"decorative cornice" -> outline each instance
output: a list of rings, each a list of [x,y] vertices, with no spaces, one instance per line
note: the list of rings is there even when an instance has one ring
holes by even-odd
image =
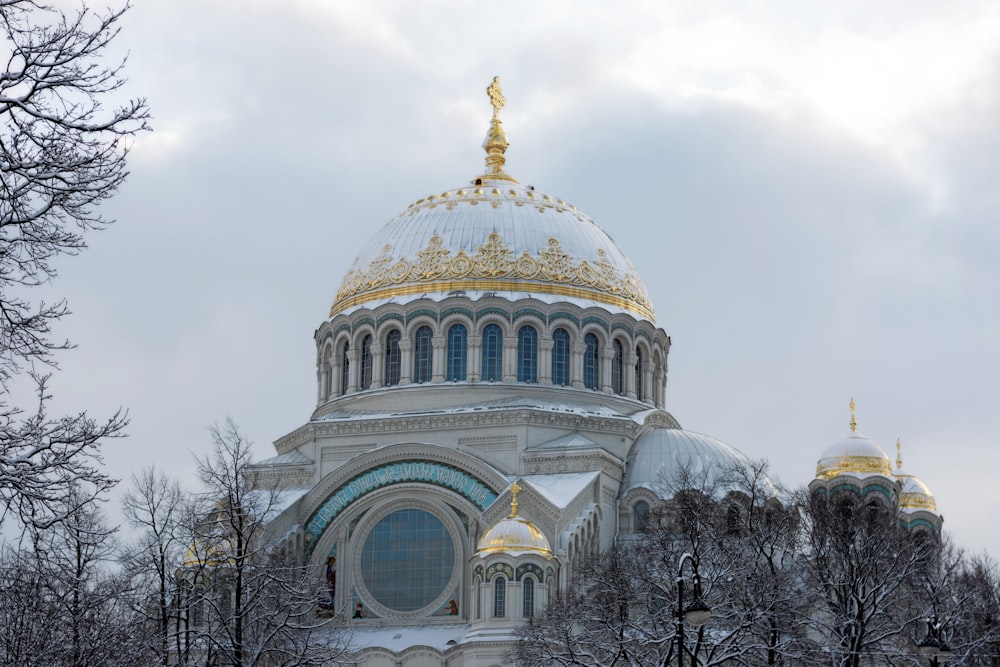
[[[447,292],[457,290],[533,292],[589,299],[627,310],[649,320],[654,321],[652,303],[635,270],[623,275],[609,259],[604,249],[596,248],[596,258],[591,260],[573,258],[563,249],[558,239],[550,237],[546,248],[540,249],[533,255],[526,251],[516,258],[499,233],[491,232],[471,256],[463,249],[453,254],[439,235],[433,235],[424,249],[417,252],[417,258],[393,257],[391,245],[385,245],[380,255],[365,267],[352,267],[345,277],[329,313],[331,317],[346,309],[369,301],[432,292]]]

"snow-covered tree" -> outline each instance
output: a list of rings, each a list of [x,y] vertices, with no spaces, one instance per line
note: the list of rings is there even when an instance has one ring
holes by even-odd
[[[872,491],[866,497],[848,490],[829,496],[815,492],[802,500],[801,508],[808,525],[808,551],[802,560],[804,589],[811,610],[800,619],[808,626],[813,650],[805,656],[810,663],[854,667],[882,661],[885,656],[906,655],[913,647],[915,597],[923,571],[938,549],[937,537],[914,534],[899,525],[899,507],[893,495]]]
[[[316,615],[316,603],[320,598],[320,578],[307,571],[299,551],[267,532],[266,524],[280,509],[281,490],[278,486],[253,487],[246,475],[251,459],[251,445],[231,421],[224,426],[212,428],[213,451],[198,461],[199,477],[204,486],[197,523],[190,527],[193,538],[180,574],[187,615],[180,629],[186,642],[182,653],[192,660],[238,666],[273,665],[318,665],[341,659],[346,653],[346,634],[338,624],[339,619],[323,618]]]
[[[18,545],[8,545],[0,562],[0,664],[35,665],[75,667],[133,665],[139,661],[135,618],[128,603],[128,582],[109,568],[113,554],[113,531],[107,527],[95,503],[74,503],[63,521],[44,531],[29,531]]]
[[[71,346],[68,341],[52,338],[52,324],[69,313],[63,300],[50,303],[32,298],[32,289],[54,279],[58,257],[80,253],[86,246],[85,235],[112,222],[97,213],[97,205],[115,193],[125,178],[129,139],[146,128],[148,113],[144,100],[130,100],[108,109],[123,84],[122,61],[108,63],[109,47],[118,34],[120,20],[127,7],[96,14],[82,4],[71,13],[33,0],[0,0],[0,53],[6,54],[6,69],[0,73],[0,521],[13,512],[24,524],[44,528],[71,516],[81,505],[111,484],[100,468],[98,441],[119,434],[126,421],[121,413],[99,421],[80,414],[55,418],[47,413],[46,375],[32,370],[40,366],[55,367],[55,353]],[[38,402],[30,411],[15,405],[10,393],[15,380],[28,369],[37,386]]]
[[[172,633],[177,623],[177,569],[190,536],[184,529],[189,511],[185,496],[178,483],[161,473],[149,468],[132,477],[131,486],[123,498],[123,509],[127,522],[137,533],[136,540],[122,551],[122,563],[133,582],[136,614],[141,625],[147,659],[163,665],[171,664]]]

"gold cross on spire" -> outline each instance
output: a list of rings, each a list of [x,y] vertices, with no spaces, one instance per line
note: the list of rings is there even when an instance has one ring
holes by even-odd
[[[511,512],[510,517],[512,518],[517,516],[518,510],[518,504],[517,497],[518,493],[523,489],[516,481],[511,485],[510,489],[512,497],[511,506]]]
[[[901,439],[897,438],[896,448],[897,450],[897,456],[896,461],[897,469],[902,469],[901,446]]]
[[[857,431],[857,425],[855,412],[856,406],[852,396],[850,403],[851,417],[851,422],[850,424],[852,433]]]
[[[493,114],[493,118],[497,120],[500,109],[505,105],[505,99],[500,85],[498,76],[494,76],[492,82],[487,88],[487,92],[494,110]]]

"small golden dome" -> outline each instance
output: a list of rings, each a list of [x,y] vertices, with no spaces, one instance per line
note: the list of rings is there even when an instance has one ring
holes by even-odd
[[[817,464],[816,479],[827,480],[842,474],[852,474],[860,476],[873,475],[892,476],[892,468],[890,459],[877,443],[857,431],[857,423],[855,413],[855,404],[852,397],[850,404],[851,412],[850,433],[825,450]]]
[[[902,467],[901,448],[901,442],[897,439],[897,457],[896,461],[897,467],[893,474],[901,482],[901,489],[899,497],[899,506],[902,511],[909,511],[925,510],[936,513],[936,501],[928,486],[920,479],[905,472]]]
[[[526,519],[517,515],[518,508],[517,495],[521,488],[516,482],[511,486],[512,500],[511,514],[490,528],[479,541],[477,552],[481,557],[494,553],[507,553],[512,554],[535,553],[550,559],[553,555],[547,538],[536,526]]]

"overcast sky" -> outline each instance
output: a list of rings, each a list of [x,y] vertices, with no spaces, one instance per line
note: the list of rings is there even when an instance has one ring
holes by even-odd
[[[259,459],[274,455],[270,442],[306,422],[316,400],[314,331],[325,318],[343,275],[368,237],[413,200],[465,184],[483,170],[482,142],[491,112],[484,89],[494,75],[502,77],[508,173],[584,210],[615,239],[636,267],[655,303],[658,324],[672,336],[667,407],[686,429],[713,435],[753,457],[770,459],[777,478],[793,487],[809,482],[822,451],[849,431],[849,399],[856,398],[859,428],[895,458],[896,437],[902,438],[905,467],[932,487],[949,531],[963,547],[999,557],[1000,391],[1000,5],[994,2],[732,2],[520,2],[494,3],[297,0],[141,0],[126,17],[118,46],[130,51],[128,94],[148,97],[156,130],[136,142],[129,180],[104,211],[119,223],[90,239],[91,249],[64,263],[51,293],[68,296],[74,315],[61,327],[80,347],[65,356],[52,389],[62,410],[88,409],[98,416],[124,404],[131,416],[130,438],[105,445],[106,463],[117,477],[151,463],[192,483],[192,456],[209,450],[208,425],[232,416],[255,443]]]

